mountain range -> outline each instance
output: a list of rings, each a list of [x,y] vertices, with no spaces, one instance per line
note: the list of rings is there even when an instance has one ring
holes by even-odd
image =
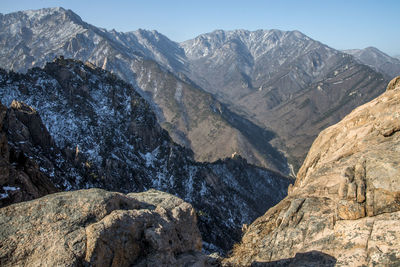
[[[125,193],[132,192],[139,192],[153,188],[172,193],[191,203],[198,210],[199,225],[204,241],[204,248],[210,251],[227,252],[239,239],[242,225],[250,223],[287,194],[287,187],[293,180],[273,171],[248,164],[246,160],[238,155],[211,163],[195,162],[191,151],[173,142],[167,132],[161,128],[149,103],[141,97],[131,85],[121,80],[115,75],[87,63],[60,57],[53,62],[47,63],[43,69],[36,67],[23,74],[0,70],[0,102],[9,107],[2,106],[1,123],[1,153],[0,166],[2,170],[0,178],[1,206],[36,198],[50,193],[96,187]]]
[[[338,121],[355,107],[379,95],[388,83],[381,74],[360,63],[353,57],[331,48],[296,31],[287,32],[276,30],[261,30],[253,32],[243,30],[227,31],[218,30],[195,38],[181,44],[189,61],[190,72],[188,76],[235,111],[265,128],[272,129],[277,135],[274,145],[284,151],[296,170],[302,162],[313,140],[322,129]]]
[[[102,29],[86,23],[72,11],[61,8],[54,8],[0,15],[1,68],[25,71],[32,66],[42,66],[58,55],[90,62],[114,73],[133,85],[152,105],[163,128],[167,130],[176,142],[193,150],[196,161],[213,161],[237,153],[253,164],[270,168],[288,175],[291,166],[293,175],[300,166],[313,140],[321,130],[338,121],[355,107],[372,99],[383,92],[389,78],[387,74],[382,74],[353,56],[331,48],[296,31],[263,30],[253,31],[240,30],[228,31],[218,30],[181,43],[174,42],[156,31],[140,30],[124,33]]]
[[[396,250],[399,205],[398,172],[399,115],[397,111],[400,76],[392,80],[384,93],[388,80],[396,74],[399,61],[375,49],[337,51],[297,31],[263,30],[217,30],[178,44],[156,31],[139,30],[125,33],[99,28],[85,22],[76,14],[60,7],[0,15],[0,209],[0,246],[4,248],[0,265],[11,266],[24,262],[93,264],[185,265],[200,262],[206,266],[213,260],[200,252],[218,252],[229,257],[222,261],[225,266],[324,265],[397,264],[399,256]],[[61,240],[61,247],[45,242],[49,235]],[[98,189],[84,190],[95,187],[118,192],[109,192]],[[32,244],[24,245],[28,234]],[[286,175],[297,176],[296,182]],[[174,196],[150,188],[168,192]]]
[[[162,66],[172,66],[179,68],[178,60],[173,60],[175,56],[165,54],[166,52],[179,54],[173,42],[156,32],[149,32],[141,30],[124,34],[97,28],[84,22],[72,11],[58,8],[35,11],[27,11],[4,15],[0,16],[0,25],[1,67],[18,71],[24,71],[34,66],[42,67],[58,55],[90,62],[114,73],[133,85],[140,93],[154,105],[158,119],[163,127],[167,129],[176,142],[189,148],[194,151],[196,160],[205,161],[214,161],[221,158],[229,157],[236,152],[246,158],[252,163],[273,168],[287,173],[287,164],[284,156],[270,145],[268,141],[274,134],[238,116],[227,109],[212,96],[199,88],[183,75],[175,75]],[[156,58],[160,63],[148,59]],[[266,140],[264,144],[256,138]],[[156,51],[163,50],[164,54]]]
[[[208,225],[212,225],[211,234],[223,238],[232,237],[221,233],[222,228],[213,228],[220,219],[214,216],[220,214],[218,203],[213,203],[213,210],[195,210],[192,205],[175,196],[152,189],[145,192],[124,194],[100,189],[78,190],[58,193],[49,180],[57,181],[52,175],[47,176],[42,166],[48,167],[52,160],[60,162],[68,158],[68,154],[59,150],[40,118],[37,111],[23,103],[14,101],[8,109],[0,104],[0,182],[8,182],[0,196],[0,201],[18,196],[27,196],[36,189],[46,196],[30,196],[37,199],[2,207],[0,214],[0,244],[2,251],[0,262],[2,266],[36,265],[67,266],[262,266],[397,266],[400,259],[398,244],[400,239],[399,168],[400,123],[399,119],[400,93],[400,75],[390,82],[385,93],[368,103],[357,108],[337,124],[322,131],[311,148],[294,184],[289,186],[287,196],[250,225],[242,225],[243,238],[224,259],[215,254],[206,255],[203,247],[197,220],[206,217]],[[61,87],[67,96],[69,92],[60,77],[65,71],[76,72],[80,69],[79,77],[97,77],[99,83],[88,90],[93,94],[109,82],[114,85],[107,88],[131,87],[121,81],[106,78],[112,75],[99,69],[94,69],[79,62],[60,58],[45,66],[41,78],[47,73],[49,77],[41,82],[56,90]],[[154,131],[153,138],[161,128],[147,119],[156,118],[151,111],[142,109],[147,103],[133,93],[131,100],[134,111],[131,118],[135,121],[136,131],[131,136],[135,146],[141,145],[140,134],[150,130]],[[34,81],[41,72],[38,68],[25,75],[9,73],[4,87],[18,86],[23,92],[25,88],[19,85]],[[241,180],[242,188],[254,185],[263,190],[259,183],[263,180],[276,189],[271,177],[256,177],[256,182]],[[159,166],[165,154],[161,153],[153,158],[146,153],[146,164]],[[71,166],[82,166],[80,152],[76,149]],[[198,194],[187,187],[180,192],[171,184],[165,189],[180,193],[191,192],[193,197]],[[211,185],[206,177],[202,177],[201,196]],[[212,180],[222,182],[227,181],[231,184],[236,180],[222,175]],[[176,146],[175,156],[182,157],[176,144],[166,142],[166,135],[162,146]],[[229,212],[244,211],[245,206],[235,207],[225,206]],[[185,174],[178,183],[191,184],[191,179]],[[102,177],[97,186],[110,186],[110,182]],[[208,164],[207,173],[220,168],[215,164]],[[146,146],[139,147],[131,151],[140,155]],[[238,170],[238,162],[223,162]],[[243,170],[250,171],[253,167],[244,165],[242,158],[235,159],[242,161]],[[227,169],[222,168],[218,174],[227,174]],[[170,152],[170,165],[176,163]],[[137,171],[152,170],[135,166]],[[218,197],[233,196],[231,191]],[[51,73],[57,82],[51,82]],[[240,191],[246,195],[253,192]],[[42,165],[46,159],[49,165]]]

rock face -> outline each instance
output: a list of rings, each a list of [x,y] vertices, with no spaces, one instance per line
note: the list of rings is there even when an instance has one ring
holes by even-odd
[[[205,248],[211,251],[228,251],[234,242],[240,240],[240,230],[243,224],[247,224],[261,215],[285,196],[291,180],[277,173],[248,164],[245,159],[239,156],[210,163],[200,163],[193,160],[192,153],[172,141],[167,132],[160,127],[150,104],[139,95],[131,85],[122,81],[112,74],[87,63],[59,58],[48,64],[43,69],[35,68],[24,74],[0,71],[0,100],[11,107],[7,112],[7,124],[6,128],[8,143],[16,151],[22,151],[24,156],[36,162],[36,169],[54,184],[60,190],[81,189],[95,187],[126,193],[137,192],[153,188],[171,193],[180,197],[193,205],[199,214],[199,227],[203,236]],[[2,204],[6,205],[19,200],[9,198],[12,192],[3,191],[4,197]],[[21,187],[17,184],[1,184],[7,189]]]
[[[290,195],[249,226],[240,244],[235,248],[231,258],[226,260],[226,264],[247,265],[273,261],[279,263],[300,255],[307,260],[307,253],[313,252],[327,256],[330,261],[324,266],[377,266],[398,266],[400,262],[400,207],[399,203],[400,195],[400,89],[389,86],[389,90],[374,100],[356,109],[337,124],[326,129],[318,136],[309,152],[305,161],[299,172],[295,185],[288,190]],[[391,84],[395,84],[395,78]]]
[[[13,203],[34,199],[50,193],[54,193],[59,191],[45,174],[40,171],[38,163],[28,155],[34,153],[31,149],[35,146],[36,152],[39,150],[49,150],[53,141],[43,124],[37,112],[30,107],[14,101],[9,110],[0,103],[0,202],[0,207]]]
[[[154,190],[141,193],[122,194],[109,192],[98,189],[91,189],[53,194],[31,201],[12,205],[1,209],[0,216],[0,266],[133,266],[179,266],[194,265],[207,266],[207,257],[201,254],[201,236],[196,224],[196,215],[192,206],[180,199],[169,194]]]
[[[393,78],[388,85],[386,89],[387,91],[392,90],[393,90],[400,87],[400,76]]]

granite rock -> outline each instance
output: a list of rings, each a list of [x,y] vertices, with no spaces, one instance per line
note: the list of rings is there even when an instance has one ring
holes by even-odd
[[[141,193],[122,194],[98,189],[91,189],[51,194],[33,201],[18,203],[2,208],[0,214],[0,266],[160,266],[183,266],[188,263],[195,266],[207,266],[208,257],[201,253],[202,243],[195,212],[191,205],[176,197],[169,194],[154,190]]]
[[[295,185],[290,188],[288,196],[249,226],[240,244],[236,246],[230,258],[224,260],[225,265],[254,266],[261,264],[277,263],[295,258],[297,254],[303,255],[303,263],[296,266],[309,266],[304,257],[313,251],[331,257],[332,261],[322,266],[398,266],[400,262],[400,207],[399,203],[400,193],[400,88],[393,86],[379,97],[356,109],[337,124],[323,131],[314,142],[303,165],[299,171]]]

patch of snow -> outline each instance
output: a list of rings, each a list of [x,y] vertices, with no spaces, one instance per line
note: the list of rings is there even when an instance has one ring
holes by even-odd
[[[203,181],[201,185],[200,195],[203,197],[207,192],[207,188],[205,182]]]
[[[174,97],[178,102],[181,102],[182,100],[182,84],[179,82],[178,81]]]
[[[9,197],[9,196],[8,192],[11,191],[17,191],[21,189],[19,187],[7,186],[3,186],[3,191],[4,189],[5,193],[0,193],[0,199],[4,199]]]
[[[65,191],[70,191],[72,189],[72,185],[66,180],[64,180],[63,183],[63,185],[65,189]]]
[[[154,168],[154,162],[155,160],[156,162],[159,151],[159,146],[152,151],[153,152],[148,152],[145,154],[139,153],[141,156],[145,161],[146,167],[150,167],[150,166]]]
[[[338,81],[333,83],[334,85],[343,83],[343,81]]]
[[[16,191],[21,189],[19,187],[7,186],[3,186],[3,190],[6,191]]]
[[[188,176],[184,184],[185,188],[185,195],[184,199],[189,202],[191,203],[194,190],[194,186],[193,188],[195,178],[196,176],[197,170],[196,166],[187,166],[189,167],[185,167]]]

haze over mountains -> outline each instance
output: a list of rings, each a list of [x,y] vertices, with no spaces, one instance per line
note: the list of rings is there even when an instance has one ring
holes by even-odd
[[[261,30],[253,32],[243,30],[229,31],[218,30],[181,43],[174,42],[156,31],[140,30],[124,33],[97,28],[84,22],[72,11],[59,8],[37,10],[1,15],[1,67],[18,71],[24,71],[33,66],[41,66],[58,55],[89,61],[115,73],[132,84],[153,104],[161,125],[168,130],[175,141],[192,149],[197,160],[210,161],[229,156],[236,152],[244,157],[251,163],[272,168],[283,173],[288,173],[287,160],[297,170],[312,142],[320,130],[336,122],[355,107],[372,99],[384,90],[388,77],[365,65],[353,57],[322,44],[297,31]]]

